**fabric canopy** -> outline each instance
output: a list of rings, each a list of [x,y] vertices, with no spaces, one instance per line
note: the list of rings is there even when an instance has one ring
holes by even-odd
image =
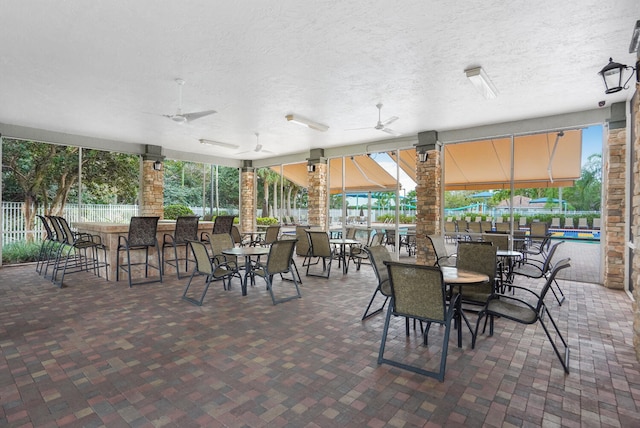
[[[397,187],[396,180],[381,166],[377,162],[366,155],[359,155],[346,158],[345,167],[345,173],[346,177],[345,188],[346,192],[363,192],[372,191],[376,192],[387,191],[395,191]],[[284,177],[302,187],[308,187],[308,175],[306,163],[291,164],[283,165],[283,173]],[[330,194],[342,193],[342,158],[329,159],[329,172]],[[270,168],[276,172],[280,173],[280,166],[275,166]]]
[[[514,187],[521,188],[571,187],[581,175],[582,130],[565,131],[556,144],[557,132],[514,137]],[[511,176],[511,138],[505,138],[444,145],[444,158],[445,190],[472,190],[509,189]],[[346,158],[345,169],[347,179],[345,188],[347,192],[372,191],[396,191],[396,179],[370,157],[365,154]],[[283,165],[284,176],[291,181],[303,187],[308,187],[308,175],[305,163]],[[339,194],[342,190],[342,157],[329,160],[330,192]],[[416,149],[400,150],[399,166],[410,178],[416,181]],[[398,163],[395,151],[387,154]],[[280,172],[280,167],[272,167],[273,171]]]
[[[514,184],[515,188],[570,187],[581,175],[582,130],[564,131],[564,136],[560,137],[556,146],[557,132],[514,137]],[[444,145],[444,154],[445,190],[509,189],[511,174],[511,138],[503,138],[481,141]]]

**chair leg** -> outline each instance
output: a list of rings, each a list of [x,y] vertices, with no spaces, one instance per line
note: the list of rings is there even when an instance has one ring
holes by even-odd
[[[560,339],[564,347],[564,358],[563,358],[548,329],[541,317],[538,317],[539,321],[543,328],[553,348],[556,355],[560,361],[566,374],[570,373],[569,372],[569,357],[570,351],[567,343],[563,337],[557,325],[551,316],[551,315],[545,306],[544,312],[546,312],[547,316],[554,328],[556,333]]]
[[[388,296],[385,296],[385,299],[382,305],[377,309],[368,314],[368,312],[372,305],[378,293],[382,294],[380,291],[379,286],[374,292],[364,313],[361,319],[362,320],[364,320],[368,318],[381,312],[382,312],[383,309],[389,298]]]

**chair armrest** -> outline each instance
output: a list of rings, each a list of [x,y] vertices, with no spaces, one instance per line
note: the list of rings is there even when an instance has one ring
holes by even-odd
[[[128,246],[128,242],[127,237],[123,236],[119,236],[118,239],[118,248],[125,247],[127,247]]]
[[[174,239],[173,235],[165,233],[163,236],[163,244],[173,244]]]

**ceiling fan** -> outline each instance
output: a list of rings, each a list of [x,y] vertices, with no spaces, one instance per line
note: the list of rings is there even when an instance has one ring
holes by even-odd
[[[390,117],[384,121],[381,120],[381,110],[383,106],[383,103],[378,103],[376,106],[378,110],[378,122],[373,128],[395,136],[400,136],[401,134],[387,127],[390,124],[394,122],[399,119],[397,116]],[[371,129],[368,127],[364,128],[356,128],[351,130]]]
[[[174,121],[181,124],[207,116],[217,112],[214,110],[209,110],[197,112],[187,113],[182,113],[182,87],[186,82],[182,79],[178,78],[174,80],[178,85],[178,107],[176,113],[172,115],[162,115],[165,117],[169,118]]]
[[[259,133],[257,133],[257,132],[253,134],[256,136],[256,145],[254,149],[252,150],[244,151],[239,153],[239,154],[251,152],[262,153],[274,153],[268,150],[263,150],[263,146],[259,141]]]

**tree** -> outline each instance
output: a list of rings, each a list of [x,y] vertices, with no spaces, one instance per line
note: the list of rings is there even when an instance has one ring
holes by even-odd
[[[71,195],[77,195],[77,185],[79,177],[80,148],[6,138],[3,142],[2,162],[3,166],[3,181],[9,183],[10,194],[3,193],[3,199],[24,202],[23,212],[27,229],[32,231],[35,221],[35,215],[41,205],[45,214],[61,215]],[[96,150],[82,150],[82,164],[83,182],[89,198],[95,197],[92,193],[109,191],[109,197],[135,198],[138,185],[139,157]]]

